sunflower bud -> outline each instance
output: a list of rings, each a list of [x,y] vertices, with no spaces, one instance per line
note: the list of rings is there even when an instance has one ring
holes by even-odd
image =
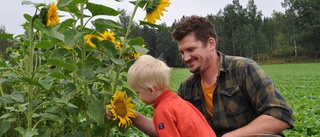
[[[49,7],[45,7],[40,10],[40,14],[39,17],[41,21],[45,26],[52,27],[60,23],[60,22],[57,10],[58,10],[58,9],[55,3],[53,1],[52,3]]]

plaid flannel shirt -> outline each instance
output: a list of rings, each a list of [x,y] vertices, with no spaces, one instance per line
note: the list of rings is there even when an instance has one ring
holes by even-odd
[[[182,98],[188,101],[198,108],[204,115],[207,121],[218,136],[222,136],[223,134],[234,130],[244,126],[251,122],[258,116],[262,114],[269,115],[288,123],[292,128],[294,124],[293,116],[291,107],[287,103],[277,90],[274,84],[267,74],[261,69],[257,63],[247,58],[232,56],[228,56],[218,51],[220,58],[220,72],[217,78],[217,85],[213,94],[213,118],[207,113],[204,96],[201,87],[201,80],[200,75],[196,74],[191,75],[188,79],[181,84],[178,93]],[[279,134],[283,136],[280,132]]]

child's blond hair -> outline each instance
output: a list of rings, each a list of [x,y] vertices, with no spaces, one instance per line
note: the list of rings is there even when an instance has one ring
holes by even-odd
[[[164,62],[149,55],[141,55],[134,63],[129,69],[127,77],[127,81],[130,88],[134,90],[136,89],[140,89],[147,90],[147,89],[152,87],[156,87],[161,90],[165,90],[169,88],[170,88],[170,74],[171,68],[168,67]]]

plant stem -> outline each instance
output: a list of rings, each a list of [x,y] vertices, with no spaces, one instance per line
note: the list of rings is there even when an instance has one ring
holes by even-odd
[[[31,20],[30,24],[30,28],[29,39],[30,43],[29,52],[27,60],[26,74],[27,78],[32,78],[33,64],[34,45],[33,38],[34,33],[33,30],[34,20],[36,19],[36,15],[34,15]],[[28,108],[27,119],[28,131],[31,131],[32,129],[32,123],[33,107],[32,109],[33,103],[33,89],[32,91],[33,86],[30,84],[28,84]]]
[[[84,83],[84,90],[85,94],[84,92],[85,96],[84,94],[85,98],[85,111],[88,111],[88,103],[89,105],[88,96],[88,85],[85,81]],[[92,136],[91,132],[92,133],[90,126],[90,124],[88,124],[86,128],[87,128],[87,133],[88,137],[91,137]],[[86,121],[89,121],[90,119],[88,113],[86,113]]]
[[[89,101],[88,96],[88,84],[87,82],[83,82],[84,86],[84,90],[85,106],[85,112],[89,111],[88,110]],[[81,4],[80,9],[80,16],[81,14],[80,21],[80,26],[82,26],[81,31],[83,30],[84,26],[84,19],[83,21],[84,15],[83,17],[84,13],[83,14],[84,10],[84,3],[87,3],[87,1],[88,0],[84,1],[85,2]],[[85,48],[85,44],[82,44],[81,45],[82,48],[81,53],[81,62],[83,66],[82,68],[86,67],[85,66],[85,62],[84,64],[86,57],[85,52],[86,52]],[[90,126],[92,124],[87,124],[86,127],[87,131],[87,135],[88,137],[92,137],[92,132]],[[86,121],[88,122],[90,119],[89,115],[86,112]],[[83,41],[81,42],[83,43]]]
[[[120,72],[120,68],[119,70],[118,65],[115,65],[116,74],[115,79],[114,78],[112,89],[113,87],[112,92],[113,93],[117,92],[116,91],[119,78]]]
[[[134,9],[130,18],[128,26],[125,37],[125,41],[130,33],[130,30],[133,22],[134,16],[136,13],[138,6],[141,1],[142,0],[138,0],[135,5]]]

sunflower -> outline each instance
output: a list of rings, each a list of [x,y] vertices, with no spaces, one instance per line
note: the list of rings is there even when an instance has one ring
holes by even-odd
[[[73,46],[66,46],[64,47],[68,50],[73,50]]]
[[[161,16],[164,16],[163,11],[168,11],[165,8],[169,6],[171,4],[169,0],[153,0],[153,1],[150,6],[150,2],[146,7],[146,11],[147,13],[145,18],[143,19],[146,20],[151,23],[155,24],[156,20],[161,20]]]
[[[58,10],[58,9],[55,3],[53,1],[49,8],[46,15],[47,19],[46,26],[52,27],[60,23],[60,22],[57,10]]]
[[[89,44],[92,48],[96,48],[96,45],[91,41],[94,39],[98,39],[99,41],[103,40],[103,38],[95,35],[85,35],[84,39],[85,39],[87,44]]]
[[[136,116],[136,112],[132,109],[135,105],[130,103],[131,97],[127,98],[127,96],[126,92],[117,91],[113,96],[110,105],[106,105],[110,110],[114,117],[113,120],[119,120],[118,126],[127,128],[132,122],[130,118],[130,117],[135,118]]]
[[[122,45],[120,41],[116,41],[118,42],[115,42],[116,48],[119,52],[122,48]]]
[[[108,30],[109,31],[103,31],[105,32],[99,34],[105,39],[103,40],[108,40],[112,42],[113,44],[115,41],[115,33]]]
[[[134,51],[130,52],[129,54],[135,58],[133,59],[136,59],[142,55],[142,53]],[[144,45],[140,46],[144,48],[145,46],[145,44],[142,44]]]

